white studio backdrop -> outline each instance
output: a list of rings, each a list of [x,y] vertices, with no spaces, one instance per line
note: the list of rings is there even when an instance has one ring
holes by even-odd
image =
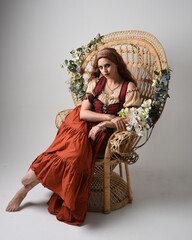
[[[191,78],[192,32],[191,27],[192,17],[191,12],[192,4],[190,0],[177,1],[171,0],[144,0],[131,1],[123,0],[80,0],[54,0],[0,0],[0,75],[0,104],[1,158],[0,162],[2,174],[0,174],[1,184],[7,174],[11,174],[13,182],[19,180],[27,170],[32,161],[51,144],[57,132],[54,121],[56,114],[60,111],[74,107],[71,95],[68,89],[67,81],[69,77],[60,66],[65,59],[69,59],[71,50],[86,44],[99,33],[103,35],[112,32],[124,30],[139,30],[146,31],[154,35],[162,44],[166,53],[169,65],[173,71],[170,83],[170,98],[167,102],[165,109],[148,143],[138,151],[141,159],[131,168],[132,185],[140,189],[136,184],[142,184],[134,174],[146,173],[150,177],[156,174],[159,181],[166,176],[170,182],[175,181],[191,186],[191,171],[192,167],[191,158],[191,93],[192,83]]]

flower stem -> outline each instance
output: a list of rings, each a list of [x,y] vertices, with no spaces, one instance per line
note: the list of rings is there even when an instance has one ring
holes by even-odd
[[[149,130],[147,130],[147,133],[145,142],[139,146],[134,149],[135,151],[147,143],[147,142],[151,136],[152,132],[154,128],[154,124],[153,127],[152,127],[149,135]]]

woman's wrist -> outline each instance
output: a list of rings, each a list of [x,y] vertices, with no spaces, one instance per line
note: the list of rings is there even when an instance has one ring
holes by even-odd
[[[109,121],[110,121],[116,117],[115,115],[108,115],[106,120]]]
[[[102,131],[106,129],[106,122],[102,122],[97,125]]]

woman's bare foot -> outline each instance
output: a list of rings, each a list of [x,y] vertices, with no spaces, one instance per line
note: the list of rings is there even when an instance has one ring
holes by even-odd
[[[13,212],[18,211],[19,207],[20,207],[21,203],[26,196],[29,191],[40,182],[37,179],[32,182],[32,183],[27,185],[23,187],[17,192],[13,198],[9,203],[6,209],[6,211],[11,212]]]
[[[20,206],[21,203],[27,194],[28,191],[27,190],[25,187],[22,187],[15,195],[11,201],[9,203],[6,209],[6,211],[10,212],[14,212],[18,210]]]
[[[26,185],[30,184],[36,180],[37,180],[35,172],[31,169],[29,169],[29,170],[25,176],[23,177],[21,181],[24,186],[28,186]]]

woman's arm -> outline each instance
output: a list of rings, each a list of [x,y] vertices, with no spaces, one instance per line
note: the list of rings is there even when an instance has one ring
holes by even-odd
[[[80,115],[80,119],[85,121],[96,122],[107,121],[110,116],[111,116],[110,114],[98,113],[91,111],[92,107],[92,105],[87,98],[85,101],[84,99],[81,106]]]
[[[110,128],[115,128],[122,131],[126,129],[125,123],[125,119],[124,119],[120,117],[116,117],[113,115],[108,114],[98,113],[91,111],[92,105],[87,98],[85,101],[84,99],[81,106],[80,115],[80,119],[82,120],[96,122],[103,122],[105,123],[105,127]],[[88,137],[93,139],[94,140],[97,133],[102,130],[98,123],[97,125],[92,128],[89,133]],[[110,121],[108,120],[110,116],[114,116],[114,118]]]
[[[116,117],[110,121],[104,121],[101,123],[100,123],[93,127],[92,128],[89,133],[88,137],[94,140],[96,136],[96,134],[100,131],[101,131],[106,128],[115,128],[121,131],[127,130],[126,129],[126,123],[128,122],[129,118],[126,118]]]
[[[122,131],[125,130],[126,130],[126,124],[129,122],[130,118],[131,117],[124,118],[120,117],[116,117],[110,121],[103,121],[105,122],[105,126],[108,128],[115,128]]]

